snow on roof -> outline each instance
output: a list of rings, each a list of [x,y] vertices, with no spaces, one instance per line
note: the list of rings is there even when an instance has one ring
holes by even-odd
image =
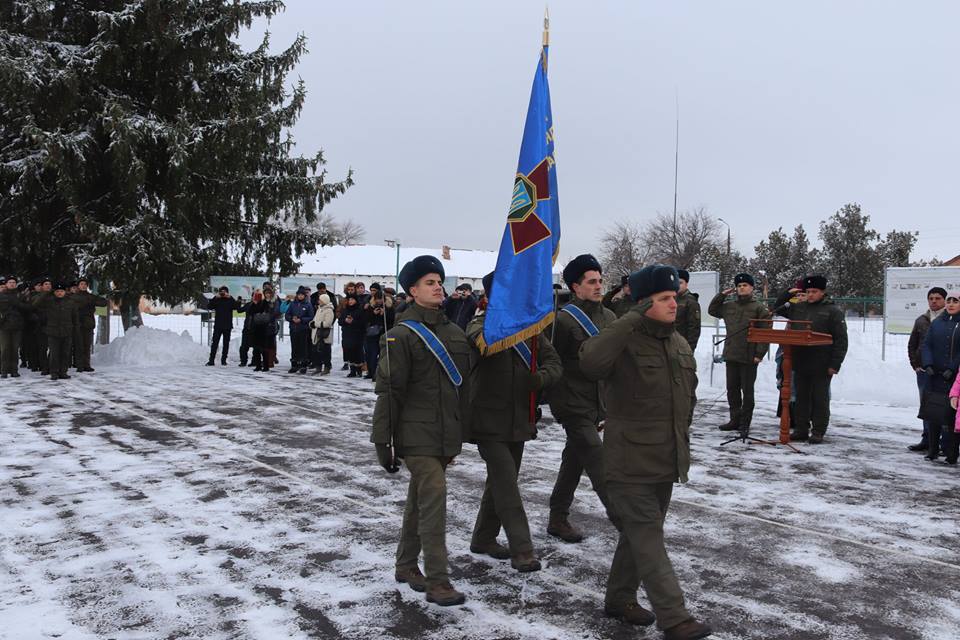
[[[361,275],[373,275],[377,276],[394,274],[397,267],[397,251],[394,247],[383,245],[350,245],[321,247],[314,253],[301,255],[300,260],[302,265],[298,271],[302,274]],[[449,249],[449,259],[443,259],[443,249],[418,248],[401,246],[399,258],[400,267],[419,255],[432,255],[440,259],[444,267],[447,277],[480,278],[495,269],[498,254],[494,251],[459,249]],[[560,274],[565,261],[558,259],[553,268],[553,273]]]

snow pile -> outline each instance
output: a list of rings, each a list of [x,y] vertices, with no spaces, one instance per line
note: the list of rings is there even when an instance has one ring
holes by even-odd
[[[156,329],[148,327],[132,327],[122,336],[117,338],[107,345],[97,345],[94,354],[97,365],[126,365],[143,366],[150,365],[195,364],[207,358],[209,353],[206,348],[194,342],[189,332],[185,331],[179,334],[173,331]]]

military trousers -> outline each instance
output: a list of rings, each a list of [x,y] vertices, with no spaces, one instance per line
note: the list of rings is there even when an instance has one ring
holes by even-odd
[[[77,330],[78,341],[75,347],[76,361],[76,365],[78,369],[85,369],[90,368],[91,353],[94,337],[94,327],[82,327]]]
[[[731,419],[737,422],[743,427],[749,427],[752,421],[752,417],[755,405],[755,396],[754,392],[758,366],[751,363],[726,362],[726,384],[727,396]]]
[[[51,336],[47,336],[47,340],[49,351],[49,371],[51,375],[66,375],[70,363],[70,359],[72,340],[70,336],[63,337]]]
[[[22,331],[18,329],[16,330],[0,330],[0,373],[5,374],[10,374],[17,373],[19,364],[18,360]]]
[[[665,548],[663,526],[671,499],[673,483],[633,484],[609,483],[608,490],[611,510],[620,521],[618,544],[615,551],[608,579],[605,600],[606,605],[622,608],[624,604],[637,602],[637,590],[642,584],[660,629],[667,629],[692,617],[685,607],[684,596]]]
[[[832,377],[826,371],[813,373],[794,371],[797,396],[795,410],[796,423],[793,428],[800,433],[809,433],[812,425],[812,433],[824,434],[828,426],[830,415],[830,385]]]
[[[49,359],[49,339],[45,332],[42,330],[38,332],[35,344],[36,361],[38,369],[45,374],[50,372]]]
[[[401,536],[396,555],[396,568],[398,572],[417,567],[421,550],[424,557],[424,572],[428,587],[449,581],[448,557],[445,539],[446,515],[446,483],[445,474],[446,460],[440,457],[424,456],[406,456],[403,460],[410,474],[410,479],[401,532]]]
[[[524,450],[524,442],[504,442],[482,441],[477,443],[479,452],[486,464],[487,476],[479,510],[473,532],[472,543],[476,545],[484,545],[495,541],[502,526],[506,534],[511,555],[532,552],[533,548],[528,521],[524,508],[518,485],[518,477]]]
[[[572,420],[562,423],[566,434],[566,442],[562,452],[560,469],[549,502],[551,519],[566,519],[574,499],[574,495],[583,473],[586,472],[597,495],[610,515],[607,497],[602,448],[602,441],[597,430],[597,426],[588,420]]]

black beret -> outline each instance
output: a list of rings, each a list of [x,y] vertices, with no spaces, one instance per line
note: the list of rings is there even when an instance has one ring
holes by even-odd
[[[62,282],[58,282],[54,285],[53,286],[53,290],[66,290],[68,287]]]
[[[44,284],[47,282],[51,282],[49,283],[53,284],[53,282],[52,278],[48,276],[46,276],[39,278],[39,284]]]
[[[489,300],[491,293],[495,272],[491,272],[482,277],[482,285],[484,289],[484,294]]]
[[[431,255],[421,255],[406,263],[399,273],[399,281],[402,288],[408,293],[411,287],[420,279],[424,276],[431,273],[435,273],[439,275],[441,280],[445,279],[445,272],[442,264],[439,259]]]
[[[755,281],[753,277],[749,274],[745,273],[740,273],[735,276],[734,280],[734,284],[737,285],[743,283],[745,283],[755,287]]]
[[[562,275],[564,281],[570,289],[573,283],[577,282],[587,271],[596,270],[602,274],[602,269],[600,264],[594,256],[590,254],[582,254],[570,261],[563,270]]]
[[[803,283],[803,289],[806,290],[810,288],[825,290],[827,286],[827,280],[825,276],[821,275],[812,275],[804,278]]]
[[[628,285],[629,278],[629,274],[626,274],[621,276],[621,287],[624,286]]]
[[[682,269],[677,269],[678,277],[683,280],[689,283],[690,279],[690,275],[688,270]]]
[[[927,297],[934,294],[938,294],[945,298],[947,297],[947,292],[944,288],[940,287],[932,287],[928,292]]]
[[[679,291],[679,277],[676,269],[670,265],[654,264],[643,268],[629,276],[630,294],[634,301],[665,291]]]

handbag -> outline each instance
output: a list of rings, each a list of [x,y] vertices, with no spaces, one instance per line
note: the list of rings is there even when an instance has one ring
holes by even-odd
[[[951,406],[948,395],[945,391],[936,391],[926,390],[923,395],[920,408],[919,417],[925,421],[929,421],[936,425],[953,425],[956,417],[956,411]]]

